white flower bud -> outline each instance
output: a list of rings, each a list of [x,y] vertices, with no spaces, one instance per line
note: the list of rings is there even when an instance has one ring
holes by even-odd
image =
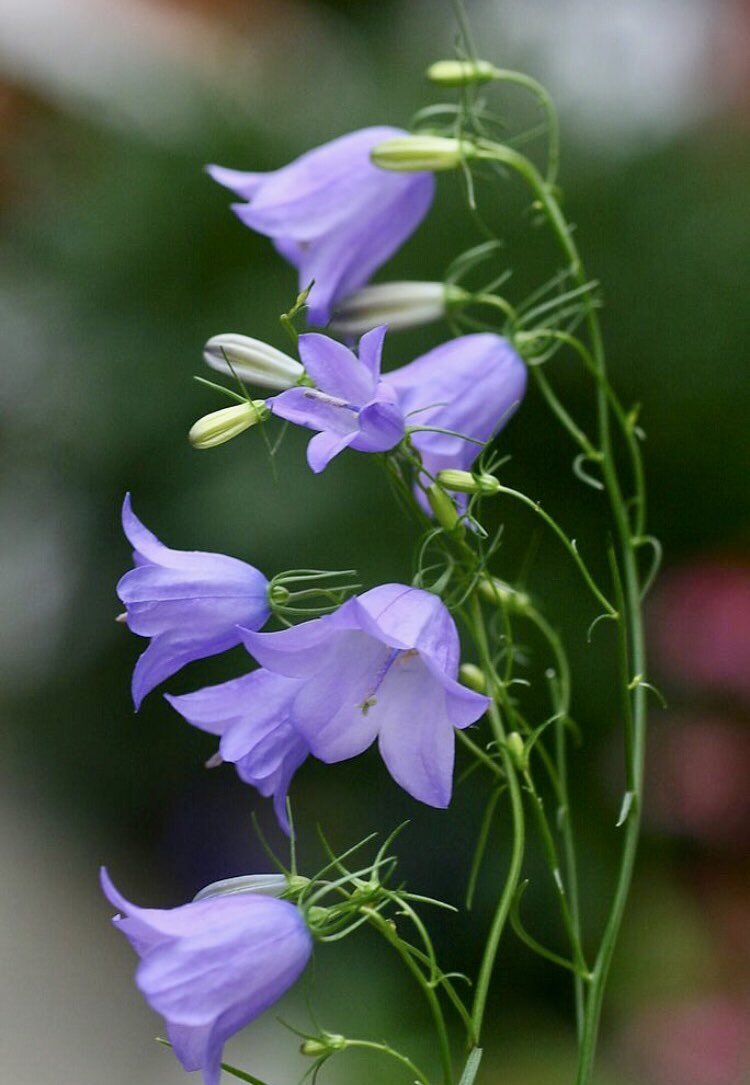
[[[442,318],[451,302],[460,300],[465,293],[458,288],[439,282],[404,281],[374,284],[350,294],[341,301],[334,314],[331,326],[338,334],[358,336],[379,325],[386,324],[390,330],[400,330],[432,322]]]
[[[213,337],[205,343],[203,357],[207,365],[223,374],[237,377],[247,383],[276,390],[285,390],[295,385],[304,373],[303,366],[297,361],[263,341],[235,333],[224,333]]]
[[[242,403],[210,413],[197,420],[190,430],[188,438],[193,447],[200,449],[212,448],[230,440],[252,426],[267,419],[271,414],[262,399]]]
[[[225,879],[212,883],[200,890],[193,901],[210,899],[221,896],[250,893],[249,894],[279,897],[287,891],[288,881],[284,874],[269,873],[242,876]]]
[[[455,169],[465,160],[473,156],[476,151],[470,142],[447,137],[420,135],[412,135],[391,139],[379,144],[371,151],[371,161],[378,167],[394,171],[438,171]]]
[[[471,494],[477,493],[488,496],[498,493],[501,484],[493,475],[484,473],[476,475],[466,471],[446,469],[438,472],[437,478],[439,483],[447,489],[456,492]]]
[[[489,82],[496,78],[499,73],[497,68],[492,64],[483,60],[464,61],[452,59],[438,61],[432,64],[427,71],[427,76],[433,83],[445,87],[456,87]]]

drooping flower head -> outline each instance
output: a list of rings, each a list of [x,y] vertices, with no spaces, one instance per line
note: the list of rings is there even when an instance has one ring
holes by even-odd
[[[151,638],[151,642],[136,662],[132,683],[133,698],[137,709],[146,694],[189,662],[227,650],[239,643],[238,624],[257,630],[264,625],[270,613],[267,593],[268,581],[256,568],[237,559],[220,554],[172,550],[162,544],[141,522],[134,513],[127,494],[122,509],[123,529],[134,550],[135,567],[123,576],[117,586],[118,596],[125,606],[128,627],[138,635]]]
[[[219,1085],[223,1044],[272,1005],[295,983],[307,964],[312,950],[312,938],[298,909],[290,902],[251,892],[225,894],[169,909],[141,908],[128,902],[116,889],[105,870],[101,872],[101,884],[108,901],[121,912],[113,920],[141,958],[136,973],[136,984],[151,1008],[164,1017],[170,1042],[185,1071],[202,1070],[205,1085]]]
[[[300,291],[314,281],[308,304],[309,319],[316,325],[328,322],[334,301],[364,285],[416,229],[428,210],[434,194],[434,177],[428,172],[401,174],[384,171],[371,163],[370,152],[379,143],[405,134],[401,129],[379,126],[356,131],[308,152],[285,167],[269,173],[249,173],[210,165],[210,175],[245,201],[232,207],[242,223],[273,239],[276,248],[286,260],[298,269]]]
[[[333,614],[282,631],[265,634],[243,630],[243,640],[250,653],[270,672],[298,681],[288,716],[315,756],[329,764],[359,755],[377,738],[380,752],[392,777],[415,799],[436,807],[446,807],[451,799],[454,756],[454,728],[465,728],[482,716],[489,699],[458,684],[459,642],[454,621],[442,601],[431,593],[397,584],[387,584],[350,599]]]
[[[309,746],[290,721],[290,711],[299,683],[294,680],[260,669],[247,675],[181,696],[166,696],[167,700],[190,724],[210,733],[220,735],[219,755],[223,761],[234,763],[239,777],[253,786],[265,797],[273,796],[275,813],[284,831],[290,833],[286,800],[292,776],[309,754]]]
[[[382,348],[386,327],[371,330],[360,339],[358,356],[333,338],[317,333],[303,334],[299,339],[300,357],[313,387],[301,386],[291,388],[268,400],[267,405],[274,414],[300,425],[319,431],[308,445],[308,463],[315,473],[322,471],[332,458],[347,447],[368,452],[381,452],[393,448],[404,436],[404,420],[394,389],[380,378]]]
[[[479,333],[459,337],[440,345],[407,365],[387,374],[382,380],[395,391],[407,424],[451,431],[455,435],[426,431],[412,433],[412,442],[419,451],[426,470],[434,477],[442,469],[468,470],[482,450],[480,442],[486,443],[509,421],[525,395],[527,376],[525,363],[505,339],[490,333]]]

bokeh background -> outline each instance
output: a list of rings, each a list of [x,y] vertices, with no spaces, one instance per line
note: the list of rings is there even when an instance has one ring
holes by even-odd
[[[135,717],[127,688],[139,643],[115,622],[114,583],[130,561],[118,514],[126,489],[146,523],[172,546],[230,552],[270,571],[297,566],[358,567],[366,584],[410,576],[412,540],[375,465],[351,454],[314,480],[303,467],[304,434],[290,434],[272,472],[262,442],[250,434],[209,454],[193,452],[184,437],[194,418],[220,404],[194,381],[204,340],[218,331],[242,331],[285,346],[277,318],[294,297],[293,275],[265,240],[242,228],[228,210],[228,196],[202,172],[206,161],[253,169],[272,169],[319,142],[368,123],[402,123],[436,97],[421,76],[427,62],[451,53],[456,32],[447,0],[339,0],[0,0],[0,306],[4,360],[2,387],[0,699],[3,719],[0,764],[0,1078],[16,1085],[168,1085],[184,1079],[171,1055],[152,1041],[162,1028],[131,986],[132,954],[112,928],[95,880],[102,861],[129,898],[165,907],[185,900],[212,879],[267,867],[249,823],[254,808],[275,844],[283,845],[265,803],[237,783],[231,770],[204,771],[213,742],[185,725],[155,693]],[[505,66],[522,66],[547,83],[559,102],[565,133],[563,188],[590,270],[602,282],[612,375],[625,401],[643,403],[652,529],[665,544],[666,568],[648,611],[654,679],[670,702],[663,712],[654,700],[646,835],[604,1022],[598,1085],[740,1085],[750,1081],[750,568],[747,519],[749,375],[746,299],[750,290],[750,5],[744,0],[471,0],[469,10],[485,56]],[[534,548],[528,583],[568,638],[575,671],[574,715],[585,737],[573,769],[587,933],[598,932],[617,863],[618,741],[604,636],[587,648],[584,631],[593,616],[574,576],[521,510],[509,509],[498,571],[511,580]],[[411,816],[400,845],[404,875],[414,889],[461,903],[482,796],[474,786],[457,790],[452,817],[413,807],[372,755],[336,768],[304,767],[295,786],[303,858],[317,862],[316,821],[339,847]],[[481,1082],[550,1085],[572,1081],[571,1005],[568,981],[506,937],[500,957]],[[395,1038],[429,1062],[432,1055],[423,1012],[388,953],[365,934],[321,953],[307,988],[323,1027],[353,1035]],[[572,477],[570,452],[532,393],[502,439],[508,479],[542,501],[593,548],[602,540],[597,498]],[[450,258],[476,240],[454,177],[443,177],[430,219],[381,276],[439,278]],[[469,922],[438,916],[434,932],[446,967],[474,967],[509,844],[500,823]],[[296,1081],[306,1066],[272,1012],[229,1046],[230,1057],[275,1085]],[[510,193],[508,206],[490,210],[523,281],[545,279],[552,268]],[[538,858],[531,856],[526,921],[544,939],[559,936]],[[169,685],[177,693],[238,673],[237,654],[193,666]],[[324,1072],[332,1082],[392,1080],[392,1070],[348,1054]],[[388,364],[407,360],[445,334],[437,327],[391,340]],[[569,362],[556,373],[573,407],[586,414],[589,390]],[[298,989],[279,1010],[286,1021],[307,1028],[304,991]],[[511,90],[498,101],[511,119],[521,103]]]

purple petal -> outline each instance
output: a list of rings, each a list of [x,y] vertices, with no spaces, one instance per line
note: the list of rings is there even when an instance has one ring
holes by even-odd
[[[266,401],[267,405],[275,415],[299,425],[341,436],[349,434],[356,436],[358,429],[358,411],[345,401],[320,392],[316,389],[303,387],[293,387]]]
[[[240,636],[248,651],[262,666],[278,674],[293,678],[306,678],[316,674],[329,654],[336,651],[336,634],[344,630],[360,628],[356,600],[352,599],[345,603],[332,615],[302,623],[288,629],[262,634],[244,629],[239,630]]]
[[[304,154],[288,165],[268,175],[266,181],[252,195],[252,203],[238,208],[238,215],[245,224],[259,232],[272,237],[281,236],[309,242],[338,227],[343,221],[360,216],[376,194],[403,187],[403,175],[387,174],[373,166],[369,157],[372,149],[378,142],[404,134],[401,130],[387,127],[372,127],[345,135]]]
[[[414,799],[439,808],[448,807],[451,798],[455,740],[452,725],[446,711],[446,695],[441,683],[434,677],[418,656],[402,656],[395,662],[382,686],[378,703],[372,714],[377,716],[379,727],[379,749],[390,774]]]
[[[309,376],[320,391],[344,400],[353,405],[362,406],[370,400],[374,393],[376,382],[369,368],[349,349],[334,339],[319,333],[308,333],[299,336],[299,349],[300,359]]]
[[[362,628],[392,647],[408,650],[414,648],[430,659],[441,672],[453,677],[457,675],[459,658],[459,640],[455,624],[448,610],[438,596],[426,591],[397,584],[387,584],[370,590],[356,599]]]
[[[386,451],[394,447],[402,440],[405,430],[404,418],[398,404],[379,397],[360,411],[358,418],[360,431],[352,443],[352,448],[366,452],[379,452]]]
[[[325,762],[336,762],[356,756],[369,747],[376,737],[378,729],[377,714],[371,711],[369,702],[376,693],[380,674],[387,665],[389,654],[387,646],[362,633],[354,631],[335,634],[334,646],[315,674],[302,684],[293,704],[292,714],[294,726],[307,741],[313,754]]]
[[[205,170],[217,183],[229,189],[237,195],[244,199],[249,199],[254,196],[258,189],[267,179],[274,175],[265,172],[257,173],[246,172],[227,168],[216,165],[208,165]]]
[[[354,442],[357,437],[356,430],[354,432],[340,436],[336,434],[325,432],[318,433],[309,442],[307,448],[307,462],[312,471],[316,474],[322,472],[332,459]]]
[[[377,199],[367,214],[313,242],[302,255],[298,264],[301,288],[314,279],[315,283],[308,302],[308,318],[312,324],[326,324],[330,318],[332,305],[340,298],[363,286],[377,269],[391,257],[417,227],[428,210],[434,195],[434,179],[430,173],[391,175],[409,178],[411,183],[393,194],[393,200]]]
[[[525,365],[507,341],[493,334],[480,333],[461,337],[443,344],[406,366],[386,375],[383,380],[395,389],[408,424],[440,427],[485,443],[505,425],[519,405],[525,392],[527,376]],[[413,434],[412,440],[421,453],[426,468],[432,475],[444,468],[469,469],[481,451],[481,446],[456,436],[427,432]]]
[[[363,335],[359,341],[358,350],[359,359],[366,367],[375,381],[380,380],[382,352],[385,336],[387,332],[387,325],[382,325],[372,329]]]

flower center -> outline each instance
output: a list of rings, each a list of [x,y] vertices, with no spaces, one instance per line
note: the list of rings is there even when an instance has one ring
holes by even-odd
[[[367,696],[359,706],[364,716],[377,704],[377,694],[382,684],[393,665],[400,661],[415,657],[418,653],[415,647],[407,650],[393,649],[389,651],[383,664],[376,674],[374,684]]]

